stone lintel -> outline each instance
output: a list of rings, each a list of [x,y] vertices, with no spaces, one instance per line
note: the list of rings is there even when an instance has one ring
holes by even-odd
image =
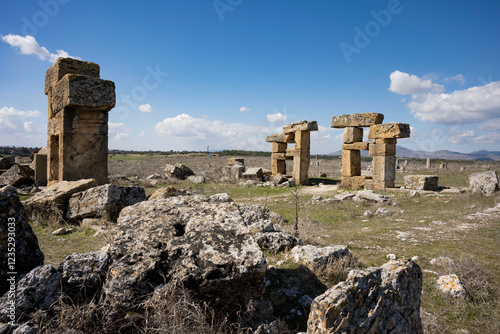
[[[46,72],[45,77],[45,88],[44,92],[47,95],[51,88],[68,73],[75,74],[79,74],[99,78],[100,74],[100,68],[98,64],[91,62],[83,61],[71,58],[64,58],[60,57]]]
[[[409,124],[405,123],[387,123],[385,124],[379,124],[370,126],[368,138],[373,139],[386,139],[405,138],[409,138],[411,132]]]
[[[266,142],[270,142],[275,143],[273,142],[280,143],[286,143],[286,136],[285,134],[275,133],[274,134],[268,135],[265,140]]]
[[[106,112],[112,109],[115,105],[116,98],[115,91],[115,86],[114,82],[84,75],[72,74],[67,74],[54,85],[49,95],[49,105],[53,114],[55,114],[64,108],[78,108],[95,111]]]
[[[355,114],[351,114],[336,116],[333,117],[331,127],[334,128],[357,127],[368,127],[377,124],[382,124],[384,117],[384,115],[379,113],[357,113]]]
[[[283,127],[283,133],[288,134],[289,134],[293,133],[297,131],[318,131],[318,126],[317,121],[304,121],[306,120],[302,121],[294,122],[288,125],[284,126]]]
[[[342,147],[343,150],[368,150],[369,148],[369,143],[367,142],[354,142],[356,143],[347,144],[343,144]],[[370,146],[371,148],[371,145]]]

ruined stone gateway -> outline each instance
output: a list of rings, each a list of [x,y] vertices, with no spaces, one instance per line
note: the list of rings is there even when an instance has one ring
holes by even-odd
[[[49,186],[63,180],[70,181],[92,178],[100,184],[107,184],[108,120],[108,113],[115,105],[115,86],[112,81],[99,79],[100,69],[98,64],[69,58],[60,58],[47,70],[45,78],[45,93],[48,97],[48,117],[47,132],[48,136],[47,155],[47,182]]]
[[[397,138],[410,138],[410,128],[409,124],[403,123],[390,123],[382,124],[385,115],[378,113],[360,113],[337,116],[333,116],[331,128],[344,128],[342,151],[342,185],[344,188],[359,189],[363,188],[376,190],[394,187],[396,168],[396,146]],[[369,155],[373,157],[373,177],[361,175],[361,150],[369,150]],[[368,142],[363,142],[363,127],[369,127]]]

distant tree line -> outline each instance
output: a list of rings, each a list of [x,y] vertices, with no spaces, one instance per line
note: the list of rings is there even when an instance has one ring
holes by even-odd
[[[261,151],[255,151],[235,150],[223,150],[219,152],[216,152],[221,156],[254,156],[265,157],[269,157],[271,156],[271,152]]]

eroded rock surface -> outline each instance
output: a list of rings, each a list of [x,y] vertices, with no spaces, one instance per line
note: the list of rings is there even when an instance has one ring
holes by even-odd
[[[381,334],[388,333],[394,334],[423,333],[420,315],[420,301],[422,286],[422,273],[419,266],[411,260],[393,260],[377,268],[369,268],[365,270],[354,270],[349,273],[347,280],[338,284],[315,299],[312,304],[308,322],[308,334],[345,333],[377,333]]]
[[[485,172],[472,173],[469,177],[469,181],[472,192],[476,193],[480,193],[488,196],[492,195],[500,190],[499,185],[498,177],[496,171],[489,171]]]
[[[17,164],[8,169],[7,171],[0,175],[0,185],[14,186],[16,187],[27,184],[31,184],[34,182],[33,175],[34,177],[34,172],[31,168],[27,167]]]
[[[166,165],[164,171],[164,177],[171,178],[176,178],[180,180],[184,180],[188,177],[195,174],[194,173],[189,167],[188,167],[182,164],[178,163],[174,165],[168,164]]]

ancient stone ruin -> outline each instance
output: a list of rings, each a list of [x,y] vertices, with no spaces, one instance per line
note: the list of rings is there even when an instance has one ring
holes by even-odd
[[[308,173],[310,157],[310,131],[318,131],[318,126],[316,121],[300,121],[289,124],[283,127],[283,134],[273,134],[266,137],[266,142],[272,142],[271,168],[273,177],[279,174],[287,175],[286,166],[286,160],[293,160],[293,167],[292,178],[297,185],[304,185],[308,184]],[[294,148],[287,148],[287,143],[295,143]]]
[[[107,180],[108,124],[108,113],[115,105],[115,86],[112,81],[99,79],[100,68],[98,64],[69,58],[59,58],[47,71],[45,78],[45,93],[48,97],[48,135],[47,158],[48,173],[47,182],[49,186],[64,180],[71,181],[90,178],[94,179],[100,184],[105,184]]]
[[[331,128],[344,128],[344,132],[342,150],[342,186],[346,188],[355,189],[360,189],[362,188],[376,190],[390,188],[394,187],[396,168],[396,146],[397,138],[410,138],[410,129],[409,124],[403,123],[390,123],[382,124],[385,115],[378,113],[359,113],[337,116],[333,116]],[[373,157],[373,177],[361,175],[361,150],[369,150],[369,155]],[[363,142],[363,127],[369,127],[368,142]]]

